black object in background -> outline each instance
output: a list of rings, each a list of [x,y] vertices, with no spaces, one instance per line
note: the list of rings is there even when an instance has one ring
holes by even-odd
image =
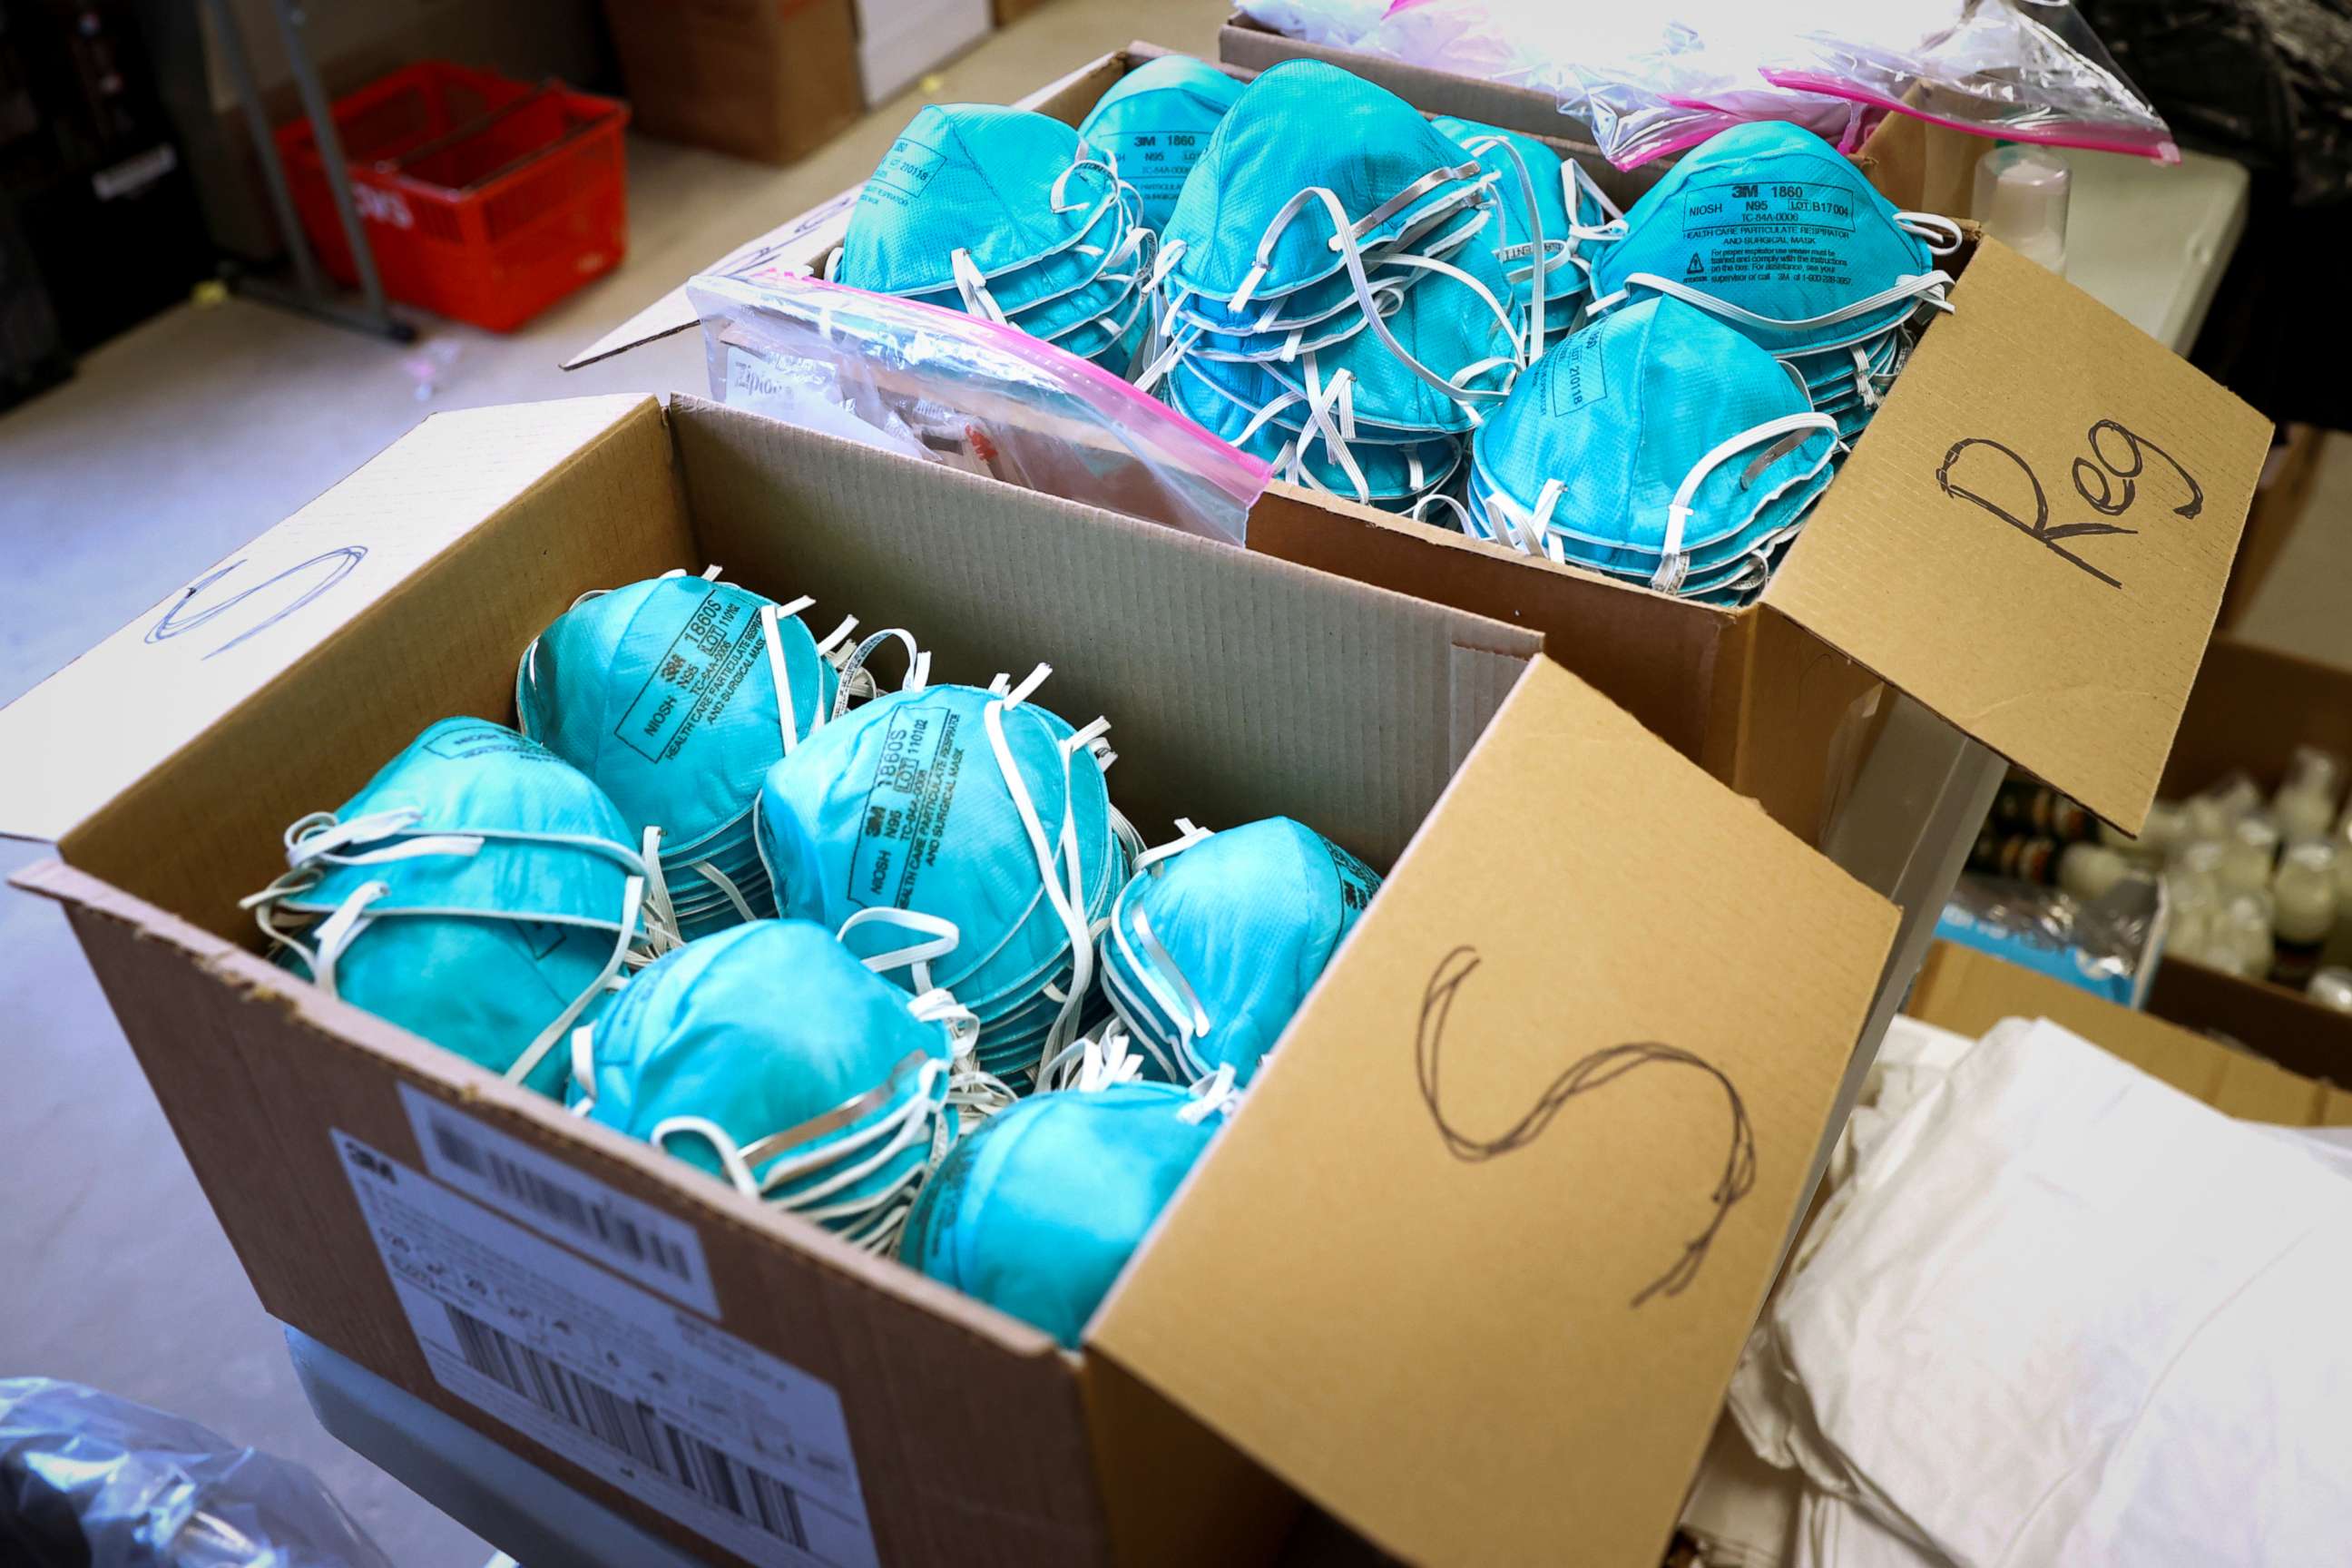
[[[212,271],[213,255],[193,190],[164,116],[127,0],[0,0],[0,195],[14,206],[17,226],[46,289],[60,336],[68,350],[84,351],[187,296],[191,286]]]
[[[16,219],[12,204],[0,195],[0,411],[70,375],[73,360],[65,350],[54,308]]]
[[[2122,68],[2165,118],[2183,144],[2237,159],[2254,174],[2247,228],[2190,359],[2274,420],[2352,429],[2352,381],[2340,369],[2346,338],[2337,311],[2315,304],[2337,289],[2352,233],[2352,0],[2076,0]]]

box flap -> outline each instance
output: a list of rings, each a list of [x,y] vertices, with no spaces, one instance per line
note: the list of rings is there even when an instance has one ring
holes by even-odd
[[[2130,832],[2141,826],[2208,640],[2269,438],[2269,422],[2127,322],[2034,263],[1984,239],[1896,385],[1766,592],[1765,601],[1924,702],[1956,725]]]
[[[1227,1128],[1095,1323],[1087,1341],[1387,1550],[1415,1563],[1558,1562],[1655,1568],[1779,1256],[1895,927],[1895,912],[1554,663],[1538,660],[1498,714]]]
[[[652,397],[625,395],[435,415],[338,487],[205,572],[0,712],[0,756],[38,760],[37,765],[0,768],[0,835],[57,841],[272,681],[451,544],[586,445],[626,420],[662,418]]]

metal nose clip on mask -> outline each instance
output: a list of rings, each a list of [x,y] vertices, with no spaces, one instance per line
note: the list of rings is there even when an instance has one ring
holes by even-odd
[[[1712,313],[1776,356],[1807,356],[1853,344],[1869,344],[1927,310],[1942,309],[1951,279],[1934,264],[1960,243],[1958,226],[1940,216],[1900,211],[1874,190],[1853,164],[1813,133],[1792,124],[1764,121],[1727,129],[1691,152],[1628,212],[1622,237],[1601,249],[1593,264],[1594,311],[1610,310],[1627,300],[1665,294]]]
[[[1187,175],[1244,88],[1241,81],[1198,59],[1172,55],[1155,59],[1127,74],[1099,99],[1077,128],[1082,142],[1108,156],[1138,193],[1143,226],[1156,231],[1165,226]]]
[[[1624,215],[1575,163],[1532,136],[1451,116],[1436,116],[1431,122],[1495,176],[1501,217],[1487,237],[1511,286],[1511,297],[1530,362],[1576,326],[1588,289],[1591,257],[1621,234]]]
[[[646,864],[621,814],[591,780],[538,744],[489,721],[457,717],[431,725],[337,811],[304,816],[287,830],[289,871],[246,900],[283,964],[334,994],[484,1067],[552,1097],[562,1092],[564,1031],[604,1004],[626,959],[645,957]]]
[[[1244,90],[1192,172],[1168,224],[1155,273],[1160,301],[1160,347],[1138,383],[1223,437],[1273,462],[1286,477],[1400,511],[1452,473],[1465,433],[1502,397],[1527,356],[1527,342],[1508,302],[1511,288],[1486,230],[1496,218],[1495,177],[1396,96],[1322,62],[1292,61],[1265,71]]]
[[[1049,1093],[1023,1100],[956,1145],[918,1198],[899,1240],[900,1260],[929,1276],[1028,1322],[1075,1349],[1087,1324],[1194,1163],[1208,1148],[1234,1101],[1223,1082],[1200,1094],[1168,1084],[1127,1081],[1092,1091]]]
[[[1508,404],[1477,433],[1468,491],[1468,532],[1675,595],[1729,605],[1751,599],[1828,481],[1838,442],[1833,417],[1812,410],[1790,369],[1713,317],[1670,297],[1614,310],[1563,342],[1521,378]]]
[[[930,105],[918,112],[867,181],[851,212],[842,246],[827,260],[826,276],[833,281],[975,315],[1015,328],[1123,374],[1149,333],[1147,275],[1155,237],[1143,220],[1141,199],[1103,153],[1085,142],[1069,126],[1033,111],[983,105]]]
[[[846,622],[820,644],[797,617],[809,600],[781,605],[748,589],[717,581],[676,573],[584,596],[534,640],[519,663],[515,700],[522,730],[597,781],[637,833],[661,831],[654,912],[688,939],[775,911],[773,899],[753,843],[749,814],[765,771],[829,719],[844,690],[829,652],[845,640],[856,623]]]
[[[1112,760],[1101,719],[1077,730],[1029,699],[1049,671],[1042,665],[1018,686],[945,686],[887,695],[825,729],[771,770],[759,795],[757,840],[785,911],[834,928],[860,956],[901,971],[913,989],[947,988],[979,1018],[978,1065],[1000,1078],[1024,1083],[1105,1010],[1094,981],[1094,935],[1140,846],[1109,801],[1103,773]]]
[[[572,1034],[569,1098],[578,1112],[646,1141],[729,1182],[745,1194],[802,1215],[860,1245],[879,1249],[895,1233],[915,1192],[959,1133],[949,1089],[975,1026],[943,992],[913,996],[875,973],[820,925],[765,919],[732,928],[671,952],[633,977],[600,1019]]]
[[[1181,820],[1181,837],[1139,857],[1137,872],[1115,900],[1099,948],[1105,991],[1153,1077],[1191,1083],[1225,1068],[1245,1087],[1379,889],[1381,879],[1361,861],[1298,822],[1277,816],[1213,834]]]

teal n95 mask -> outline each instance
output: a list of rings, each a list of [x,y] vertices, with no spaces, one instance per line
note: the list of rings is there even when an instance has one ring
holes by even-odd
[[[919,1194],[900,1237],[899,1257],[908,1266],[1050,1333],[1065,1346],[1076,1348],[1086,1325],[1220,1127],[1234,1102],[1223,1086],[1202,1095],[1168,1084],[1124,1081],[1094,1091],[1040,1094],[1013,1106],[955,1146]]]
[[[573,1109],[726,1180],[746,1194],[803,1215],[866,1247],[879,1248],[892,1237],[916,1190],[960,1131],[950,1108],[950,1083],[969,1052],[973,1021],[942,992],[913,996],[872,972],[822,927],[804,921],[761,919],[691,942],[638,972],[598,1020],[575,1031],[568,1056]]]
[[[1937,216],[1900,211],[1872,187],[1856,167],[1819,137],[1794,124],[1759,121],[1724,131],[1689,153],[1627,213],[1624,235],[1593,258],[1594,310],[1611,310],[1622,300],[1665,293],[1712,313],[1776,355],[1807,353],[1875,338],[1927,308],[1941,308],[1951,279],[1935,262],[1959,243],[1958,226]]]
[[[1108,155],[1139,195],[1142,224],[1155,231],[1164,227],[1187,176],[1243,89],[1243,82],[1200,60],[1172,54],[1149,62],[1121,78],[1096,104],[1077,127],[1080,140]]]
[[[1154,234],[1142,219],[1140,197],[1108,160],[1063,123],[1028,110],[982,105],[930,105],[919,110],[868,179],[851,212],[842,246],[826,260],[825,274],[834,282],[958,310],[1016,328],[1070,352],[1122,370],[1149,313],[1145,276],[1154,253]]]
[[[845,691],[830,653],[848,637],[855,623],[846,621],[821,644],[798,617],[810,600],[779,605],[746,588],[715,580],[675,573],[583,596],[532,641],[519,663],[515,696],[520,728],[598,783],[638,834],[651,827],[661,833],[655,908],[688,939],[775,911],[773,900],[752,841],[750,809],[766,769],[829,719]]]
[[[1153,1077],[1191,1083],[1225,1068],[1246,1086],[1381,886],[1381,878],[1358,858],[1294,819],[1276,816],[1213,834],[1180,820],[1181,837],[1139,857],[1137,872],[1114,900],[1098,954],[1106,993]]]
[[[1042,665],[1016,688],[1002,678],[989,689],[950,685],[885,696],[825,729],[771,770],[759,795],[757,841],[786,914],[820,921],[862,956],[903,971],[912,989],[947,988],[980,1020],[979,1064],[991,1073],[1024,1082],[1086,1026],[1099,997],[1094,984],[1093,931],[1130,868],[1138,841],[1109,800],[1103,773],[1111,760],[1101,719],[1078,730],[1029,699],[1049,671]]]
[[[431,725],[337,811],[303,816],[286,831],[289,871],[246,900],[281,963],[332,994],[486,1068],[552,1097],[561,1093],[564,1031],[601,1005],[627,959],[649,955],[645,922],[646,864],[621,814],[592,781],[540,745],[490,721],[456,717]]]
[[[1812,410],[1790,369],[1716,319],[1675,299],[1664,297],[1615,310],[1568,338],[1531,368],[1475,439],[1468,494],[1469,532],[1685,596],[1742,594],[1761,586],[1771,548],[1791,536],[1829,479],[1838,441],[1834,418]]]

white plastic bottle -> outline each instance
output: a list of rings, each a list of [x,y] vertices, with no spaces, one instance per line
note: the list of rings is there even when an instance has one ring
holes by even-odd
[[[2335,926],[2338,906],[2337,854],[2333,843],[2315,841],[2294,846],[2281,861],[2273,889],[2276,910],[2275,962],[2270,974],[2274,983],[2298,989],[2305,988],[2317,966],[2321,952]]]
[[[2273,931],[2274,910],[2270,893],[2238,892],[2230,896],[2224,908],[2221,940],[2212,945],[2228,945],[2242,967],[2235,972],[2258,976],[2273,973],[2276,960]]]
[[[2273,811],[2285,843],[2327,837],[2330,824],[2335,820],[2343,772],[2342,758],[2316,747],[2297,746],[2284,781],[2273,798]]]
[[[2352,1014],[2352,968],[2322,967],[2315,973],[2307,988],[2307,996],[2321,1005],[2342,1013]]]
[[[2281,839],[2280,830],[2260,813],[2246,816],[2232,825],[2217,874],[2225,893],[2267,891],[2273,879]]]
[[[1977,165],[1971,211],[1988,233],[2061,277],[2065,271],[2071,175],[2065,157],[2053,149],[2021,143],[2002,146],[1983,153]]]
[[[2104,896],[2128,872],[2133,863],[2121,853],[2102,844],[2085,842],[2070,845],[2062,852],[2058,870],[2058,885],[2072,897],[2087,902]]]

